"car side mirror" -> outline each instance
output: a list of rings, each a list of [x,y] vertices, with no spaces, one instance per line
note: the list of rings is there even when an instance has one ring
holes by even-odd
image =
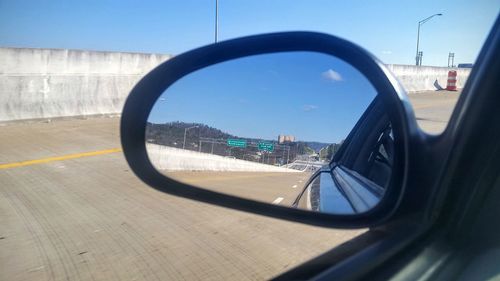
[[[133,89],[124,106],[121,123],[121,139],[124,153],[130,166],[139,178],[152,187],[169,194],[236,209],[283,219],[315,225],[337,227],[365,227],[375,225],[386,220],[397,205],[405,185],[404,179],[407,172],[408,128],[407,121],[412,113],[402,87],[382,63],[359,47],[349,42],[329,35],[307,32],[292,32],[253,36],[227,41],[197,49],[172,58],[151,71]]]

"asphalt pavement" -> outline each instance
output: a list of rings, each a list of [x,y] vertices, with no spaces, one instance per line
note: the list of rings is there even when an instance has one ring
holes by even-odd
[[[450,118],[455,105],[461,93],[461,90],[457,91],[441,91],[432,91],[412,93],[408,95],[414,108],[419,126],[425,131],[429,133],[436,134],[441,133],[445,128]]]
[[[290,173],[272,172],[195,172],[184,171],[186,172],[172,172],[166,173],[168,176],[179,181],[214,191],[263,202],[278,204],[285,206],[290,206],[300,193],[311,175],[311,173],[307,172]]]
[[[260,280],[270,278],[332,248],[366,230],[339,230],[314,227],[277,220],[174,197],[157,191],[142,183],[130,170],[121,152],[113,150],[119,147],[118,130],[119,118],[93,118],[85,120],[62,120],[45,123],[41,122],[8,124],[1,127],[0,180],[0,280]],[[290,185],[290,192],[296,192]]]

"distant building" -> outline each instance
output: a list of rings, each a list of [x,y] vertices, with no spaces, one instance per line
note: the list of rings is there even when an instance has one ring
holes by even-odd
[[[286,143],[295,142],[295,136],[289,135],[279,135],[278,138],[278,143],[281,144]]]

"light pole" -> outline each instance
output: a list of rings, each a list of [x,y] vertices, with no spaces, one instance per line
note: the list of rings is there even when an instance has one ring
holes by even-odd
[[[216,0],[215,3],[215,43],[219,42],[218,41],[218,0]]]
[[[419,53],[419,40],[420,28],[424,23],[428,21],[432,18],[436,16],[442,16],[441,12],[428,17],[418,22],[417,42],[416,53],[416,66],[421,65],[421,57]]]
[[[186,137],[186,135],[188,130],[193,128],[197,128],[199,126],[194,126],[186,128],[185,127],[184,138],[183,145],[183,149],[185,149]]]
[[[289,158],[290,150],[290,146],[287,146],[288,150],[287,148],[287,160],[286,164],[289,164]]]

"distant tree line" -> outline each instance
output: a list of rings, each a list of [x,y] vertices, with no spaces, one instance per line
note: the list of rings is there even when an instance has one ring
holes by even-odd
[[[183,148],[184,142],[184,134],[186,131],[185,149],[197,151],[252,161],[270,164],[277,164],[281,165],[287,162],[292,162],[296,159],[298,155],[308,155],[315,154],[322,147],[329,145],[328,143],[298,141],[279,145],[276,140],[270,140],[254,138],[242,138],[204,124],[196,123],[189,123],[176,121],[160,124],[148,123],[146,129],[146,142],[177,148]],[[227,139],[243,139],[247,140],[248,146],[244,148],[227,146]],[[275,148],[273,152],[262,151],[258,151],[257,144],[263,142],[273,143]]]
[[[342,140],[340,143],[334,143],[329,145],[321,150],[319,155],[321,160],[327,161],[331,161],[336,153],[340,148],[343,142]]]

